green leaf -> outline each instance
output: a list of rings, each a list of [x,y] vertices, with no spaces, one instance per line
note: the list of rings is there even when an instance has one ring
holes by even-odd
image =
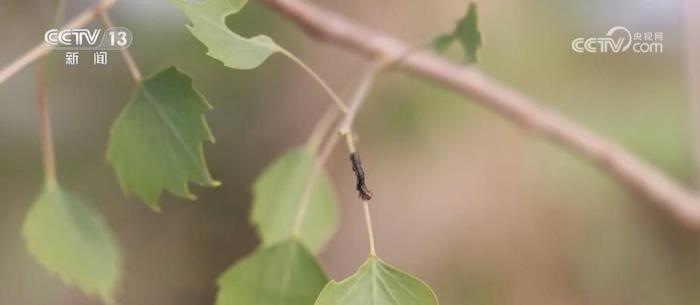
[[[230,30],[225,23],[225,18],[229,15],[237,13],[245,6],[248,0],[212,0],[204,1],[182,0],[169,0],[172,4],[178,8],[189,18],[192,23],[188,28],[194,36],[208,48],[208,55],[222,62],[229,67],[237,69],[253,69],[260,65],[272,54],[276,52],[285,52],[269,36],[261,35],[250,38],[243,37]]]
[[[115,290],[121,275],[121,259],[118,247],[113,238],[105,222],[99,214],[69,193],[60,189],[58,185],[52,184],[46,187],[30,209],[23,224],[22,233],[30,253],[49,271],[58,275],[65,283],[75,285],[87,294],[100,296],[107,303],[113,303]]]
[[[213,137],[202,113],[212,108],[201,94],[193,87],[191,78],[174,68],[169,68],[142,82],[112,127],[108,147],[107,157],[114,167],[123,189],[127,192],[133,192],[155,210],[159,210],[158,200],[163,188],[180,197],[195,199],[187,184],[191,181],[203,186],[218,186],[219,182],[212,179],[206,165],[202,149],[202,142],[206,140],[213,142]]]
[[[442,52],[455,40],[459,41],[465,53],[466,62],[473,63],[477,61],[477,50],[482,46],[482,37],[478,25],[477,7],[476,2],[471,2],[468,8],[466,15],[458,21],[456,26],[452,33],[440,35],[433,41],[433,45],[437,51]]]
[[[385,263],[375,256],[370,256],[354,275],[340,282],[331,281],[323,290],[314,305],[437,305],[438,301],[432,290],[424,282]]]
[[[444,34],[437,36],[433,41],[433,47],[439,52],[444,52],[454,39],[454,36],[450,34]]]
[[[297,239],[290,239],[266,248],[262,248],[228,268],[218,280],[219,289],[216,302],[217,305],[311,305],[328,281],[327,277],[313,255]]]
[[[253,188],[254,198],[251,214],[251,222],[256,225],[258,232],[264,246],[270,245],[292,237],[296,218],[299,211],[302,195],[310,177],[314,162],[314,158],[309,152],[302,148],[297,148],[287,152],[275,161],[257,178]],[[328,175],[324,172],[319,175],[314,186],[300,229],[299,237],[304,244],[314,252],[323,246],[334,230],[337,220],[337,210],[334,193]]]

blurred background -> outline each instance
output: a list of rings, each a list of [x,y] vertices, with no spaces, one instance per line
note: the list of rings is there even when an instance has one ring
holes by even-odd
[[[434,288],[442,304],[518,305],[565,304],[700,304],[700,245],[698,238],[643,202],[601,171],[559,147],[526,132],[460,95],[395,71],[381,76],[357,120],[358,142],[371,189],[377,194],[372,204],[378,252],[387,261],[426,280]],[[216,189],[193,187],[200,200],[191,202],[165,195],[161,213],[154,213],[134,197],[124,196],[105,156],[109,127],[130,96],[133,84],[118,52],[109,52],[107,66],[93,66],[91,52],[82,53],[79,67],[66,67],[60,51],[54,56],[49,93],[60,181],[66,188],[97,207],[107,219],[123,249],[126,275],[117,299],[123,304],[214,304],[216,277],[228,266],[253,250],[258,240],[247,220],[253,180],[267,165],[285,150],[302,144],[330,100],[294,63],[275,55],[255,71],[230,70],[204,54],[206,49],[185,30],[186,18],[164,0],[148,1],[122,0],[109,12],[117,26],[127,26],[135,34],[131,49],[140,68],[147,75],[175,64],[194,78],[195,84],[216,108],[206,115],[218,143],[204,145],[211,174],[224,184]],[[480,55],[479,69],[623,145],[685,185],[694,184],[691,132],[686,89],[683,3],[679,0],[568,0],[480,0],[480,26],[485,40]],[[42,182],[34,76],[34,65],[0,85],[0,304],[99,304],[53,278],[27,254],[20,233],[21,223]],[[369,1],[313,0],[348,17],[416,44],[428,41],[438,33],[449,31],[466,10],[467,1]],[[367,61],[340,48],[315,41],[285,19],[253,1],[240,14],[226,22],[247,35],[265,33],[309,63],[339,91],[349,95]],[[342,215],[338,231],[320,258],[333,279],[351,275],[367,254],[365,229],[345,149],[336,149],[328,167],[339,197]],[[0,66],[4,67],[40,41],[51,23],[52,7],[47,0],[0,0]],[[662,54],[576,54],[569,48],[573,38],[602,36],[614,25],[623,25],[634,32],[664,32]],[[97,1],[71,0],[66,13],[69,18]],[[450,56],[460,59],[456,48]]]

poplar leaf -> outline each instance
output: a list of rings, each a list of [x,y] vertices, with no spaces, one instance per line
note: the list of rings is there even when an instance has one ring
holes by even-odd
[[[290,239],[259,250],[228,268],[218,280],[219,289],[216,302],[217,305],[312,305],[328,280],[320,265],[309,251],[297,239]]]
[[[46,187],[31,207],[24,221],[22,232],[29,252],[49,271],[58,275],[66,284],[75,285],[87,294],[98,296],[107,303],[113,303],[115,290],[121,275],[121,259],[118,247],[102,217],[91,208],[69,193],[63,190],[57,185],[53,184]]]
[[[356,273],[341,282],[330,281],[319,296],[314,305],[438,305],[438,301],[432,290],[424,282],[385,263],[375,256],[370,256],[363,264]]]
[[[294,227],[304,190],[310,177],[314,162],[314,156],[303,148],[296,148],[285,153],[264,170],[262,174],[257,178],[253,188],[254,199],[251,212],[251,222],[255,225],[264,247],[292,237]],[[300,229],[299,238],[308,248],[315,252],[321,248],[333,232],[337,221],[337,207],[335,201],[335,196],[329,179],[324,170],[318,177],[311,193],[310,200],[306,209]]]
[[[203,114],[212,108],[207,101],[193,86],[191,78],[174,68],[169,68],[145,80],[138,86],[131,99],[112,126],[108,147],[107,157],[113,166],[125,192],[133,192],[154,210],[159,210],[158,199],[163,189],[183,198],[196,199],[189,189],[188,183],[193,182],[203,186],[218,186],[219,182],[212,179],[205,162],[202,146],[203,141],[214,141]]]
[[[439,52],[443,51],[455,40],[459,42],[463,49],[465,54],[465,59],[467,63],[475,63],[477,60],[477,50],[482,46],[482,37],[478,25],[477,7],[476,2],[470,2],[466,15],[458,21],[454,30],[450,33],[440,35],[434,39],[433,44],[434,48]]]
[[[269,36],[261,35],[250,38],[243,37],[232,31],[225,25],[225,18],[230,15],[238,13],[246,4],[248,0],[207,0],[203,1],[183,0],[170,0],[170,2],[185,14],[193,24],[187,26],[191,33],[208,48],[208,55],[222,62],[226,66],[236,69],[253,69],[260,65],[272,54],[278,52],[285,52]]]

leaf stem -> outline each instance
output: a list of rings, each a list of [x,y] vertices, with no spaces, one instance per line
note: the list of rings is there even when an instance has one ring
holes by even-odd
[[[348,132],[344,133],[339,132],[340,135],[343,135],[345,140],[347,149],[348,149],[349,153],[356,153],[356,149],[354,141],[352,132]]]
[[[362,204],[363,208],[365,223],[368,236],[369,248],[369,256],[377,256],[376,251],[373,229],[369,207],[369,202],[366,200],[362,200]],[[348,151],[351,153],[356,153],[356,149],[353,137],[352,132],[343,133]]]
[[[57,180],[55,156],[55,151],[53,142],[52,131],[50,120],[50,113],[48,103],[48,71],[50,62],[50,58],[47,53],[41,59],[37,66],[36,75],[37,104],[39,119],[39,128],[42,156],[45,178],[45,186],[51,186],[55,185]],[[65,0],[57,0],[54,9],[54,13],[51,26],[56,27],[62,20],[66,4]]]
[[[127,48],[121,48],[120,52],[135,83],[138,85],[140,84],[142,79],[142,75],[131,54]],[[113,23],[105,10],[100,10],[98,14],[101,21],[106,27],[110,28],[114,27]]]
[[[364,213],[364,217],[367,231],[368,232],[369,248],[369,255],[372,256],[377,256],[374,237],[372,224],[368,201],[364,200],[363,200],[362,204]]]
[[[48,103],[47,90],[48,84],[47,80],[48,76],[48,57],[44,57],[37,67],[36,76],[37,100],[37,104],[39,116],[39,126],[41,141],[41,146],[46,185],[54,185],[56,182],[56,170],[54,148],[50,120]]]
[[[343,113],[347,113],[348,109],[342,100],[324,80],[316,73],[305,63],[301,59],[297,57],[286,49],[281,48],[280,52],[289,58],[298,65],[314,79],[324,90]]]

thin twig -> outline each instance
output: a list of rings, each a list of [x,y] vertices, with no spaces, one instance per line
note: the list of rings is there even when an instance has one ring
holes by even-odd
[[[357,152],[354,141],[352,130],[355,116],[365,101],[375,77],[376,73],[393,61],[383,59],[379,59],[372,62],[367,70],[364,74],[356,91],[351,100],[348,112],[339,126],[338,135],[344,136],[347,148],[351,155]],[[368,200],[364,199],[362,201],[364,217],[368,236],[369,248],[369,252],[370,256],[376,256],[376,250],[373,230]]]
[[[351,99],[348,113],[344,117],[339,128],[339,134],[345,134],[350,133],[355,118],[358,111],[365,99],[374,81],[376,74],[380,69],[381,63],[374,61],[364,74],[355,93]]]
[[[357,89],[350,102],[349,109],[344,118],[339,125],[338,134],[344,136],[347,148],[351,155],[357,152],[356,150],[352,128],[356,115],[366,99],[378,71],[395,61],[383,57],[372,62],[363,75]],[[373,229],[369,207],[368,200],[363,198],[362,203],[365,222],[368,236],[369,248],[369,252],[370,256],[376,256],[376,250]]]
[[[354,118],[369,91],[369,88],[379,65],[374,61],[363,76],[355,92],[352,97],[350,105],[342,121],[338,123],[338,132],[330,135],[315,162],[302,194],[295,219],[293,233],[298,236],[300,232],[313,189],[324,165],[340,138],[342,129],[349,121],[351,125]],[[374,239],[369,216],[369,210],[367,206],[365,209],[365,217],[368,228],[368,232],[370,243],[370,251],[371,255],[376,255],[374,244]],[[351,132],[345,132],[346,140],[352,137]],[[347,145],[353,152],[355,149],[352,142]],[[317,127],[313,130],[317,133]],[[352,128],[350,125],[345,128]]]
[[[42,42],[11,63],[0,71],[0,85],[8,79],[31,63],[49,53],[52,49],[52,47],[45,44]],[[74,28],[83,26],[87,24],[91,21],[98,15],[100,11],[107,9],[113,5],[117,0],[102,0],[100,3],[84,11],[62,27],[64,28]]]
[[[351,98],[349,108],[338,130],[342,134],[349,132],[350,128],[354,122],[359,106],[363,102],[365,97],[369,90],[371,85],[374,81],[375,76],[380,72],[389,70],[411,53],[422,48],[422,44],[405,50],[403,53],[393,58],[387,58],[375,60],[365,72],[355,92]],[[332,125],[332,123],[340,113],[339,109],[330,105],[316,124],[307,142],[307,148],[312,152],[316,150],[323,137],[328,131]]]
[[[368,236],[369,248],[369,252],[370,256],[377,256],[376,250],[374,236],[373,228],[371,219],[371,215],[369,209],[369,203],[367,199],[362,199],[362,204],[365,222],[367,232]],[[357,152],[354,141],[353,137],[352,132],[346,132],[342,135],[344,136],[347,148],[350,154],[353,154]]]
[[[134,81],[137,85],[141,83],[142,75],[131,54],[129,50],[125,48],[121,48],[120,52]],[[105,26],[109,28],[115,27],[114,26],[108,14],[105,10],[100,10],[99,15],[100,19]]]
[[[476,69],[454,64],[429,51],[415,51],[396,64],[405,71],[443,85],[474,99],[518,124],[555,142],[584,157],[628,187],[632,191],[670,213],[678,222],[700,232],[700,203],[693,193],[657,169],[649,165],[615,143],[568,118],[544,107],[516,91],[488,77]],[[290,19],[319,39],[334,43],[353,51],[373,57],[396,58],[410,49],[408,45],[390,36],[350,21],[334,13],[302,0],[260,0],[271,8]]]

